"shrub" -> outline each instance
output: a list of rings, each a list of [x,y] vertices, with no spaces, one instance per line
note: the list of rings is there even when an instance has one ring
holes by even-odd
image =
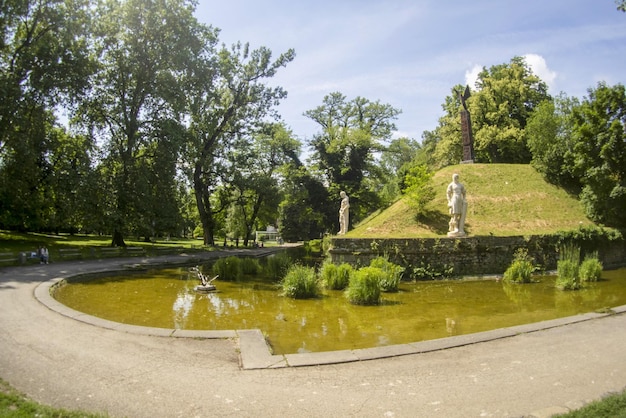
[[[585,257],[579,268],[579,276],[581,282],[594,282],[599,280],[603,269],[603,265],[599,260],[596,252],[595,252]]]
[[[578,274],[578,265],[570,260],[559,260],[557,263],[557,272],[556,287],[562,290],[576,290],[581,287]]]
[[[344,263],[338,266],[333,264],[329,259],[322,264],[320,271],[320,277],[326,288],[333,290],[343,290],[348,286],[350,275],[352,271],[351,265]]]
[[[242,274],[241,261],[238,257],[234,256],[228,256],[230,257],[221,258],[216,261],[213,265],[212,270],[214,274],[219,275],[221,280],[231,281],[240,279]]]
[[[372,267],[363,267],[355,272],[350,278],[349,285],[345,293],[346,297],[352,304],[363,305],[376,305],[380,303],[381,288],[380,285],[381,277],[385,274],[380,268]]]
[[[521,248],[516,251],[514,259],[512,263],[505,272],[503,277],[503,281],[509,283],[529,283],[534,269],[532,261],[525,248]]]
[[[255,258],[246,257],[240,259],[240,268],[242,273],[252,275],[258,274],[261,268],[259,261]]]
[[[332,286],[336,282],[337,272],[337,267],[330,259],[326,259],[323,263],[320,268],[320,277],[325,286],[330,289],[336,289]]]
[[[378,257],[370,261],[370,267],[380,268],[384,273],[380,280],[381,290],[385,292],[397,292],[398,290],[404,269],[400,266],[391,262],[386,257]]]
[[[562,290],[578,290],[581,286],[579,275],[580,248],[572,244],[566,244],[559,247],[560,258],[557,263],[557,275],[558,275],[555,285]]]
[[[293,265],[288,270],[281,283],[283,292],[284,295],[293,298],[298,299],[313,298],[319,296],[319,286],[314,268],[300,265]]]
[[[265,272],[268,276],[274,280],[278,280],[282,279],[285,275],[287,271],[292,264],[292,260],[287,254],[283,253],[279,253],[268,257],[266,261]]]
[[[346,288],[349,284],[350,279],[354,271],[351,265],[347,263],[341,263],[337,268],[337,282],[336,287],[338,290],[342,290]]]

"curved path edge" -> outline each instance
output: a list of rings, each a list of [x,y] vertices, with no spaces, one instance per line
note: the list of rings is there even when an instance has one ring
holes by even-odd
[[[430,352],[512,337],[517,335],[535,332],[615,315],[626,313],[626,305],[611,308],[609,312],[595,312],[516,326],[475,333],[417,342],[368,348],[322,352],[301,353],[273,355],[260,329],[231,330],[187,330],[151,327],[124,324],[100,318],[74,310],[52,298],[53,287],[60,282],[77,276],[119,271],[121,269],[104,269],[100,266],[96,269],[52,278],[41,283],[34,289],[34,296],[41,303],[53,311],[81,322],[107,329],[134,334],[162,337],[208,339],[217,339],[238,338],[239,344],[240,365],[245,370],[326,365],[378,359]],[[122,270],[128,271],[138,267],[157,267],[164,264],[162,259],[157,264],[137,263],[126,264]],[[190,260],[185,260],[183,264],[188,264]]]

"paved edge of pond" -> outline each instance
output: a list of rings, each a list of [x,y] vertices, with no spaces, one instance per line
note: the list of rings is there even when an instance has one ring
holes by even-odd
[[[67,274],[44,281],[35,288],[34,295],[37,300],[53,311],[76,320],[99,327],[134,334],[175,338],[222,339],[232,338],[239,340],[240,356],[240,365],[244,370],[326,365],[379,359],[441,350],[501,339],[615,315],[626,313],[626,305],[611,308],[609,312],[595,312],[482,332],[404,344],[359,349],[273,355],[260,329],[199,331],[149,327],[124,324],[92,316],[72,309],[55,300],[51,294],[51,290],[57,283],[72,277],[119,271],[131,271],[139,269],[164,267],[175,265],[187,265],[238,253],[229,251],[225,253],[217,252],[197,258],[163,257],[139,260],[127,259],[125,263],[104,263],[109,266],[99,265],[95,268]],[[281,247],[246,253],[256,256],[265,256],[285,248]]]

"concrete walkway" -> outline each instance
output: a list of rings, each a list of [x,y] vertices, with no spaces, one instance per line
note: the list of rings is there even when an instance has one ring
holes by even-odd
[[[145,258],[96,260],[0,269],[0,377],[39,402],[60,407],[107,413],[114,417],[174,417],[255,416],[278,417],[292,416],[331,417],[545,417],[579,407],[610,392],[626,388],[626,307],[617,308],[614,315],[588,314],[561,320],[427,342],[364,350],[271,356],[258,330],[189,332],[124,326],[71,311],[49,298],[49,286],[62,278],[84,273],[169,264],[193,264],[222,255],[213,253]],[[248,250],[258,255],[271,249]]]

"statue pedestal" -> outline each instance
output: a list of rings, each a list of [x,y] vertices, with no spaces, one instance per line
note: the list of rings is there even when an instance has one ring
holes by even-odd
[[[217,290],[215,285],[209,284],[207,285],[198,285],[194,287],[194,289],[196,292],[203,293],[207,293],[212,292]]]
[[[455,237],[453,238],[460,237],[464,237],[466,236],[465,232],[461,231],[457,231],[455,232],[448,232],[447,235],[449,237]]]

